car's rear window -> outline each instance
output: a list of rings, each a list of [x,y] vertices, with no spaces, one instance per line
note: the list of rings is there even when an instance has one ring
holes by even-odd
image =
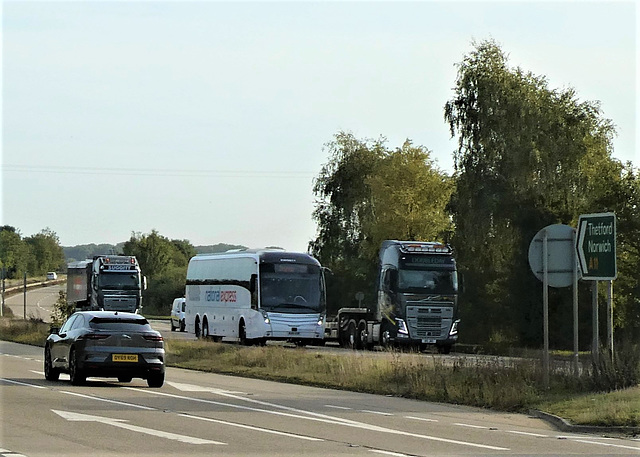
[[[151,331],[152,329],[147,320],[143,318],[139,319],[107,318],[97,317],[93,317],[90,322],[90,327],[97,330],[107,330],[130,331]]]

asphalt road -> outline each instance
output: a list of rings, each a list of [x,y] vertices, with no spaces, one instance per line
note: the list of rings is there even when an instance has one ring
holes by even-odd
[[[366,456],[383,455],[400,456],[570,456],[640,455],[640,441],[558,433],[545,423],[525,415],[497,413],[474,408],[422,402],[397,398],[285,384],[168,368],[165,387],[151,390],[142,379],[125,384],[106,379],[90,379],[86,386],[71,386],[65,375],[57,382],[45,381],[42,371],[42,348],[0,341],[0,394],[2,401],[0,456],[52,457],[63,456],[208,456]]]
[[[59,291],[66,290],[66,284],[53,285],[55,286],[29,288],[26,297],[26,308],[25,306],[24,295],[22,292],[5,297],[5,305],[11,309],[16,317],[21,317],[32,318],[37,318],[49,323],[53,306],[59,297]]]

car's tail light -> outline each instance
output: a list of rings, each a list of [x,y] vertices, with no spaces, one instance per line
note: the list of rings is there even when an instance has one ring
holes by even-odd
[[[163,341],[163,337],[161,335],[151,334],[146,334],[142,336],[147,340],[150,341]]]
[[[77,338],[80,340],[101,340],[106,339],[111,335],[107,334],[103,334],[92,333],[88,334],[82,335]]]

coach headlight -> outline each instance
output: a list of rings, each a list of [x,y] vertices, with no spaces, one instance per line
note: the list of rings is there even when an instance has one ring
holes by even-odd
[[[262,310],[262,314],[264,321],[265,324],[270,324],[270,319],[267,312],[263,311]]]
[[[325,317],[324,315],[320,315],[317,323],[318,326],[323,326],[324,324]]]

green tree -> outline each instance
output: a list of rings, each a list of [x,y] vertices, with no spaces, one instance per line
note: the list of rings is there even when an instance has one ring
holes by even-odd
[[[538,230],[551,223],[563,223],[575,226],[579,213],[596,212],[594,205],[595,198],[607,181],[619,179],[621,166],[611,158],[611,141],[614,131],[611,121],[602,117],[598,102],[580,102],[574,89],[551,90],[545,78],[508,65],[508,58],[494,41],[484,41],[474,45],[474,50],[459,64],[454,96],[445,106],[445,119],[449,124],[452,136],[458,135],[458,147],[454,155],[456,188],[450,203],[455,229],[453,241],[466,282],[466,291],[461,304],[464,321],[475,323],[465,328],[466,334],[477,341],[504,339],[522,344],[538,344],[541,340],[541,288],[529,270],[527,260],[528,244]],[[561,312],[567,311],[566,294],[555,291],[551,298],[557,302],[551,309]],[[570,337],[571,320],[552,318],[552,322],[561,322],[557,335]]]
[[[6,277],[14,279],[20,277],[27,268],[27,263],[29,255],[29,249],[18,231],[12,226],[5,225],[0,228],[0,268],[4,268]]]
[[[144,293],[144,312],[158,314],[168,314],[174,298],[184,296],[187,265],[189,260],[197,252],[188,240],[171,240],[159,234],[155,229],[150,234],[132,233],[131,238],[123,245],[123,252],[127,255],[133,255],[137,257],[143,274],[148,277],[148,288]]]
[[[402,147],[386,154],[378,164],[373,175],[367,180],[371,193],[371,218],[366,225],[368,258],[375,259],[382,241],[388,239],[417,240],[447,240],[451,229],[451,220],[446,208],[453,189],[453,182],[450,177],[437,168],[429,150],[422,146],[414,146],[408,139]]]
[[[327,146],[330,156],[329,161],[322,169],[315,183],[316,207],[313,216],[318,224],[318,236],[310,245],[310,250],[322,264],[332,269],[334,276],[329,280],[328,295],[328,312],[334,312],[340,307],[355,303],[355,292],[365,292],[365,303],[375,300],[374,289],[380,243],[385,239],[442,240],[450,228],[450,220],[444,209],[452,190],[451,180],[435,167],[428,150],[422,146],[414,146],[408,139],[401,148],[390,150],[385,146],[386,140],[358,140],[351,133],[339,132]]]
[[[29,237],[25,238],[25,242],[29,247],[31,254],[29,258],[27,268],[30,275],[41,275],[49,271],[60,271],[64,269],[65,261],[63,248],[60,246],[59,239],[56,233],[49,228],[45,228],[40,232]]]

